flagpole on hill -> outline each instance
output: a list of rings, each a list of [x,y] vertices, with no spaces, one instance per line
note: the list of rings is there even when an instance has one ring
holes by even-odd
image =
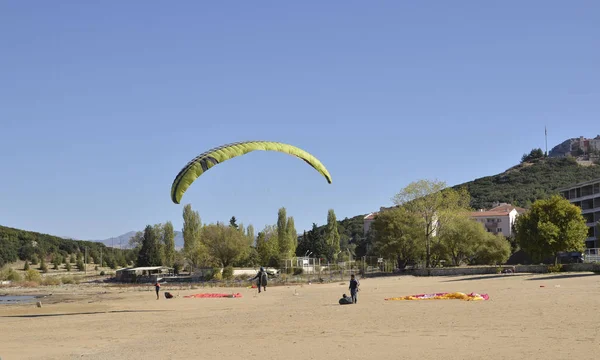
[[[545,144],[546,154],[546,158],[548,155],[547,140],[547,128],[545,125]]]

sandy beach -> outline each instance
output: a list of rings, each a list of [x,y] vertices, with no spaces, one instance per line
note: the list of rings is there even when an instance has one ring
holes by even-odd
[[[600,315],[597,306],[600,295],[600,276],[589,273],[540,275],[525,274],[463,277],[395,277],[362,279],[357,305],[340,306],[337,302],[342,293],[347,292],[347,282],[314,285],[272,287],[258,295],[256,289],[203,288],[172,291],[177,297],[167,301],[162,294],[158,302],[151,287],[133,289],[104,286],[69,285],[36,289],[0,289],[0,293],[52,293],[39,309],[35,304],[0,305],[0,358],[4,360],[25,359],[287,359],[466,359],[470,358],[505,359],[596,359],[599,351]],[[385,298],[424,293],[456,291],[486,293],[491,297],[489,301],[433,300],[405,301],[384,301]],[[196,299],[182,296],[205,292],[241,292],[242,298]],[[170,291],[168,284],[161,291]]]

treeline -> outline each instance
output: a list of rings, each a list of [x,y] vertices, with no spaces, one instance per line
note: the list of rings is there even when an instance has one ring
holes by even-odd
[[[521,250],[527,254],[532,261],[539,262],[553,257],[556,261],[560,252],[567,251],[582,251],[588,234],[588,228],[579,208],[557,194],[547,199],[540,199],[535,201],[528,212],[517,217],[511,238],[507,239],[501,233],[491,233],[480,223],[471,218],[471,196],[465,188],[447,188],[445,182],[422,180],[410,184],[394,197],[395,207],[377,214],[365,240],[369,246],[371,254],[395,260],[399,268],[421,263],[427,267],[434,267],[440,264],[458,266],[462,264],[475,265],[492,265],[505,263],[511,254]]]
[[[108,248],[102,243],[87,241],[67,239],[46,234],[0,226],[0,267],[18,260],[26,261],[27,265],[50,262],[57,268],[64,265],[65,269],[70,270],[70,264],[81,262],[93,263],[99,265],[102,260],[102,266],[114,269],[120,266],[127,266],[135,261],[134,252],[129,250]],[[87,250],[87,259],[83,259]]]
[[[139,231],[129,242],[136,256],[136,266],[154,266],[163,265],[174,267],[176,272],[183,270],[190,271],[200,268],[221,268],[266,266],[280,268],[285,267],[285,261],[297,256],[303,256],[311,252],[310,257],[320,257],[333,261],[343,256],[342,252],[351,247],[351,240],[346,234],[340,235],[339,226],[334,210],[328,210],[327,224],[322,231],[314,229],[299,237],[295,225],[293,216],[288,216],[285,207],[279,208],[276,223],[266,226],[256,234],[253,225],[238,224],[234,215],[227,224],[220,222],[208,224],[203,224],[198,212],[192,209],[191,204],[186,204],[183,210],[183,229],[184,247],[179,252],[174,249],[174,230],[171,223],[148,225],[144,231]]]

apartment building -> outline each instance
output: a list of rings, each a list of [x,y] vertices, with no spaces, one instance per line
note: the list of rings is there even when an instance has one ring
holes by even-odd
[[[471,213],[471,218],[481,223],[485,227],[488,232],[505,235],[503,236],[508,237],[513,236],[513,227],[517,217],[527,211],[524,208],[516,207],[506,203],[502,203],[488,210],[484,210],[482,209],[476,212]]]
[[[573,204],[581,208],[582,214],[589,229],[586,241],[586,248],[600,248],[600,242],[598,230],[596,225],[600,220],[600,178],[593,180],[579,183],[563,188],[559,190],[562,196],[568,200]]]

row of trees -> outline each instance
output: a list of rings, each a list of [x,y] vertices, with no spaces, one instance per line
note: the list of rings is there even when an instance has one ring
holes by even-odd
[[[183,229],[184,247],[179,253],[175,249],[173,225],[169,222],[148,227],[132,238],[131,243],[136,250],[138,266],[168,265],[180,268],[187,265],[192,269],[203,267],[256,266],[260,265],[281,267],[285,259],[308,254],[334,263],[347,253],[354,256],[370,255],[395,259],[399,267],[422,262],[427,267],[434,267],[442,263],[455,265],[468,264],[500,264],[505,262],[513,252],[521,249],[537,261],[560,251],[581,251],[588,231],[579,208],[559,196],[536,201],[529,212],[518,217],[515,227],[515,237],[507,240],[503,235],[488,232],[481,224],[471,219],[471,196],[465,188],[448,188],[444,182],[435,180],[419,180],[408,185],[393,197],[394,207],[377,215],[366,237],[352,238],[340,236],[335,211],[328,210],[327,224],[320,228],[315,224],[298,238],[293,217],[287,215],[285,207],[279,209],[276,224],[267,226],[256,235],[252,224],[246,228],[233,217],[228,223],[202,224],[200,216],[188,203],[183,210]]]
[[[138,232],[129,242],[137,255],[136,266],[149,266],[166,265],[180,269],[186,266],[192,269],[204,267],[256,266],[261,265],[279,267],[283,265],[285,260],[297,255],[303,255],[310,249],[313,257],[321,257],[333,261],[339,256],[341,238],[335,213],[332,209],[328,211],[327,225],[324,231],[316,231],[317,224],[313,224],[313,231],[299,238],[295,226],[294,217],[288,216],[284,206],[278,210],[277,222],[272,225],[267,225],[255,235],[254,227],[250,225],[238,224],[235,217],[231,218],[228,225],[220,222],[209,224],[202,224],[200,215],[188,204],[183,207],[183,230],[184,245],[180,252],[175,250],[175,234],[172,223],[149,225],[142,231]],[[345,248],[350,247],[347,240]]]
[[[367,238],[373,247],[372,254],[396,259],[399,266],[404,267],[409,264],[424,261],[426,267],[435,266],[443,262],[457,266],[461,264],[500,264],[506,262],[511,253],[521,249],[535,261],[541,261],[550,257],[556,258],[558,251],[582,251],[589,230],[579,208],[558,195],[534,202],[530,210],[517,218],[514,228],[515,237],[507,240],[503,235],[490,233],[480,224],[470,218],[470,194],[463,188],[459,189],[447,188],[445,183],[440,181],[421,180],[410,184],[394,197],[395,207],[377,214]]]

